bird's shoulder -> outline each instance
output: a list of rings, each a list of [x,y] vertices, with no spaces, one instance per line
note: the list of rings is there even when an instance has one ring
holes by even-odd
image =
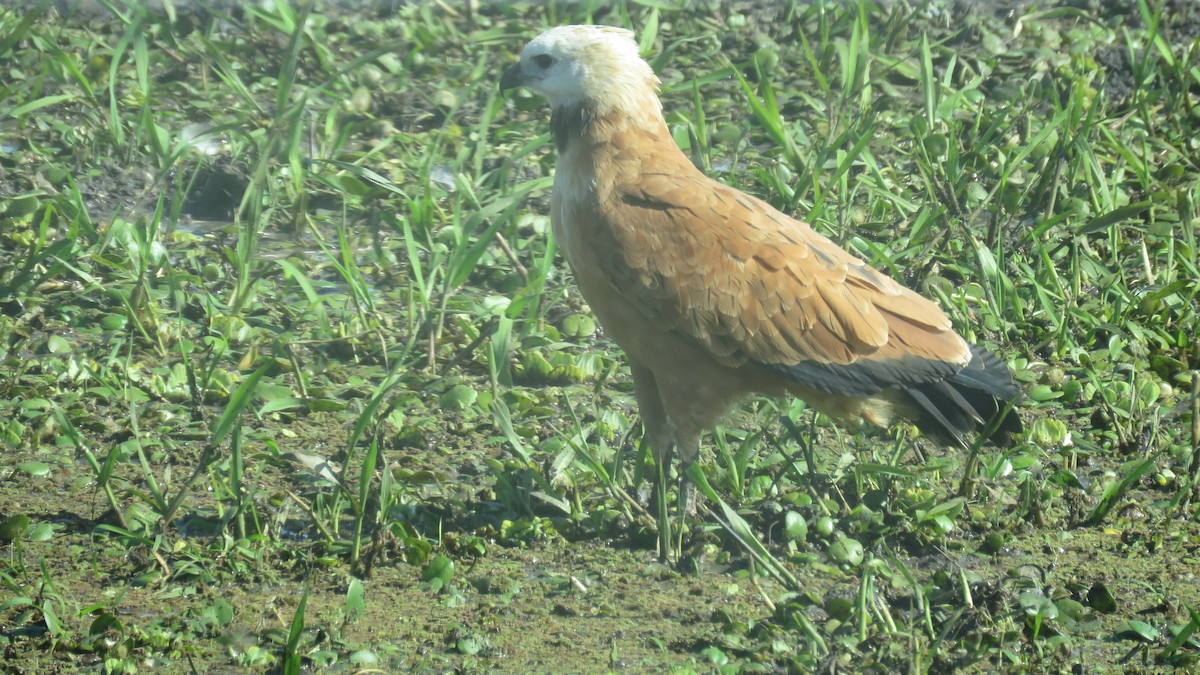
[[[842,284],[848,276],[861,277],[857,281],[882,290],[892,291],[895,283],[814,230],[809,224],[782,213],[763,200],[708,177],[693,168],[689,171],[652,170],[643,172],[619,186],[606,208],[606,216],[618,238],[649,254],[660,256],[683,256],[692,273],[704,275],[736,271],[720,262],[737,263],[736,270],[760,274],[786,273],[794,284],[809,285],[821,279]]]

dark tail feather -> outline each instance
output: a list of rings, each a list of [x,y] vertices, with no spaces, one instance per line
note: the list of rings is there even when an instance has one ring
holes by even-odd
[[[966,368],[944,381],[919,385],[903,390],[914,404],[917,411],[914,421],[925,434],[969,448],[973,434],[991,431],[984,440],[1000,445],[1007,445],[1011,433],[1019,433],[1023,428],[1019,416],[1010,407],[1022,395],[1006,365],[994,355],[977,345],[971,345],[973,358]]]

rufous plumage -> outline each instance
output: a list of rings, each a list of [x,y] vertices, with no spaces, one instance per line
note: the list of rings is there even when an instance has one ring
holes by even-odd
[[[655,73],[640,56],[631,31],[605,26],[567,26],[549,29],[526,45],[519,62],[503,73],[502,89],[524,86],[548,99],[552,112],[550,124],[558,153],[551,204],[552,229],[585,299],[607,333],[629,358],[636,398],[648,441],[660,463],[677,451],[685,468],[696,459],[701,434],[746,394],[796,395],[830,417],[887,425],[898,415],[912,420],[926,433],[964,446],[1020,393],[1007,367],[992,354],[961,339],[940,307],[851,255],[814,230],[763,201],[705,176],[676,145],[664,120]],[[1011,413],[992,429],[997,440],[1020,429],[1019,417]]]

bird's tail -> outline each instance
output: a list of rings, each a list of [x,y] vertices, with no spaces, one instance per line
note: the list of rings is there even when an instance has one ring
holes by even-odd
[[[952,442],[964,447],[970,447],[973,434],[980,432],[986,433],[986,441],[999,445],[1007,445],[1011,434],[1022,431],[1022,422],[1011,406],[1022,395],[1008,368],[995,355],[976,345],[971,345],[972,359],[967,367],[946,380],[913,386],[900,391],[909,401],[909,415],[923,433],[940,440]]]

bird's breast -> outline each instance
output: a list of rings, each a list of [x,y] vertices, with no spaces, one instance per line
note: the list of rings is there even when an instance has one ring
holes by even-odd
[[[640,342],[649,338],[640,334],[646,332],[659,333],[643,320],[639,320],[638,312],[618,291],[611,277],[610,261],[615,252],[610,250],[614,242],[605,237],[603,219],[598,212],[595,195],[585,184],[560,172],[556,177],[551,203],[552,228],[560,251],[571,269],[577,286],[610,338],[625,347],[632,342]]]
[[[561,153],[557,164],[551,202],[551,214],[552,228],[560,249],[573,269],[585,263],[583,257],[587,250],[587,232],[582,231],[581,222],[585,220],[585,214],[594,211],[597,205],[594,174],[574,157],[574,153]]]

